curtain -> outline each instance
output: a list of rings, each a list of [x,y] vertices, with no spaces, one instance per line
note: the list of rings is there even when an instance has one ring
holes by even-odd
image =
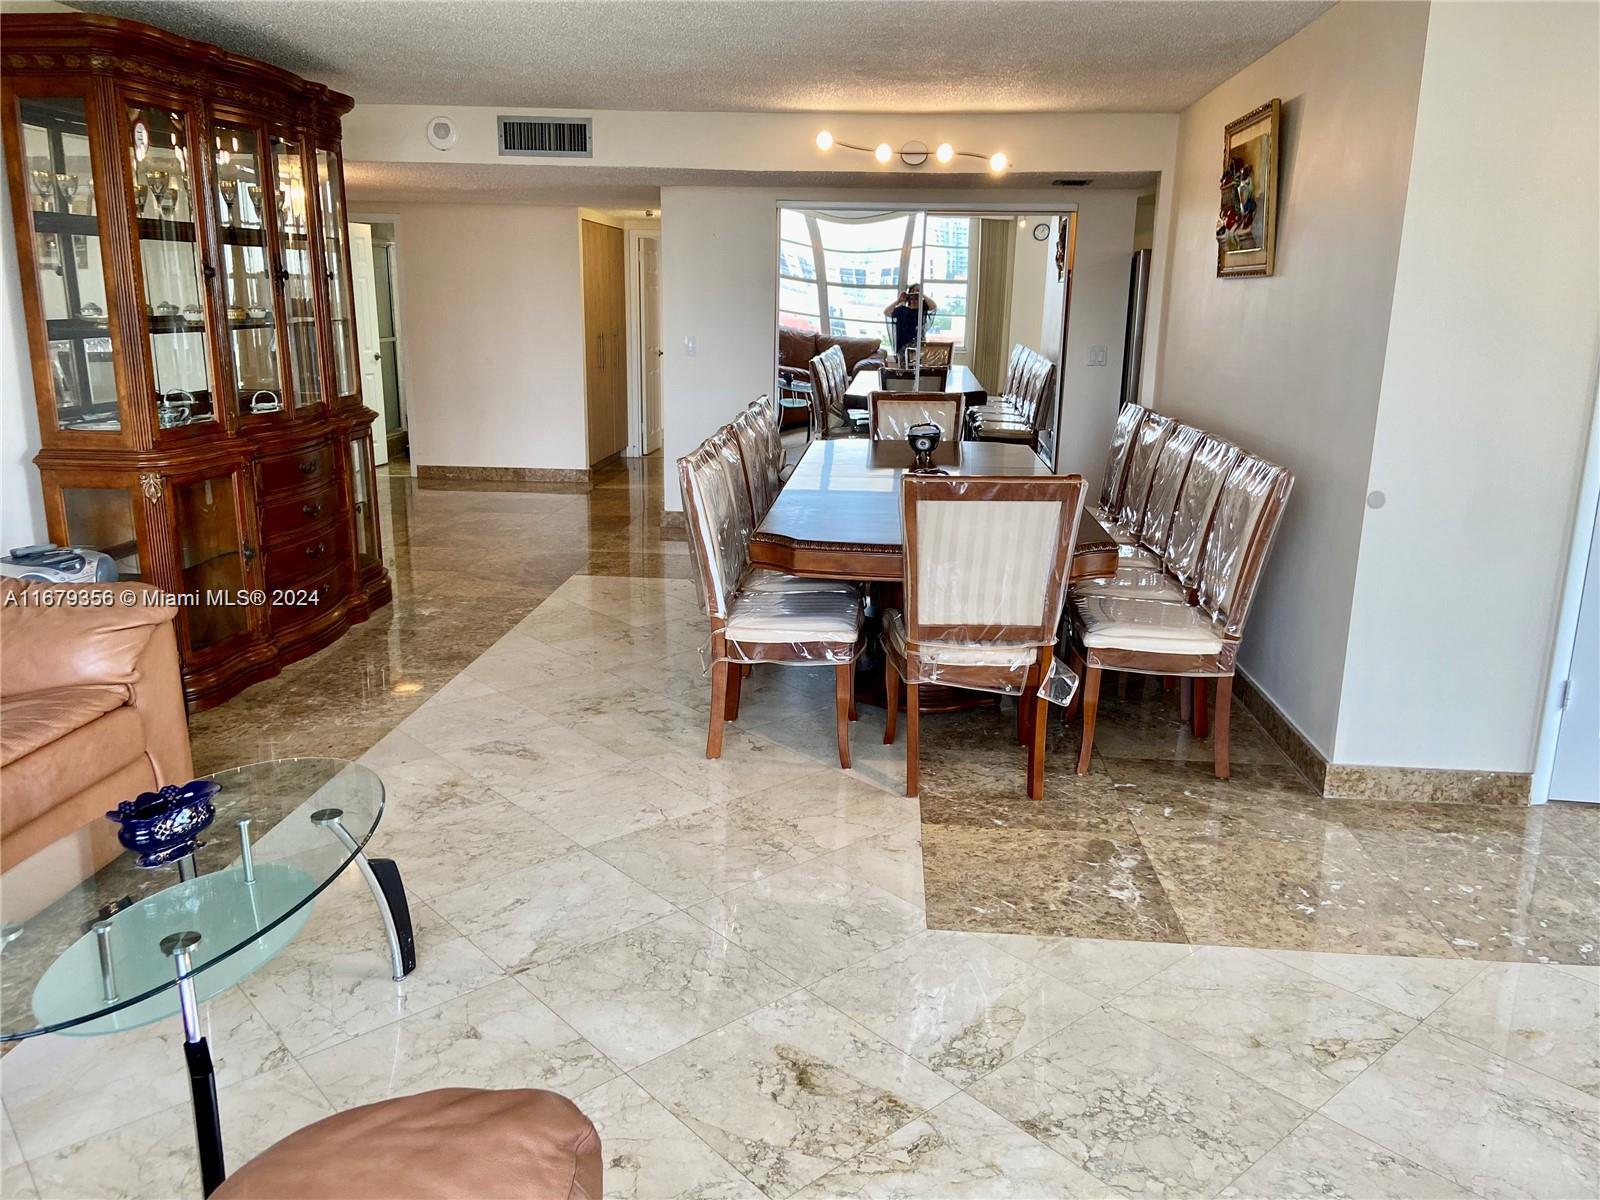
[[[977,219],[978,244],[977,248],[978,266],[976,290],[972,303],[975,313],[972,368],[980,383],[993,391],[1004,385],[1003,375],[1009,349],[1005,344],[1008,321],[1008,307],[1016,232],[1015,220],[1007,219]]]

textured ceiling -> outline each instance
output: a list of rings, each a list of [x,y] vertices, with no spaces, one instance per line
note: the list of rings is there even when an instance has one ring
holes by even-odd
[[[118,0],[72,6],[143,21],[271,62],[354,95],[358,102],[695,111],[981,112],[1180,110],[1327,10],[1332,0],[1176,0],[1166,3],[1093,0],[844,0],[768,3],[745,0],[451,0],[447,3],[381,0]]]
[[[594,167],[568,164],[436,164],[347,161],[346,184],[352,206],[372,207],[387,202],[452,202],[575,205],[633,210],[658,207],[661,186],[755,186],[780,189],[887,190],[896,193],[960,190],[989,196],[999,203],[1020,189],[1050,188],[1055,175],[1011,172],[1001,182],[974,175],[930,175],[913,179],[898,176],[888,179],[880,172],[843,173],[757,172]],[[1150,189],[1156,185],[1155,173],[1109,173],[1093,177],[1093,188]],[[1066,203],[1079,188],[1054,188]]]

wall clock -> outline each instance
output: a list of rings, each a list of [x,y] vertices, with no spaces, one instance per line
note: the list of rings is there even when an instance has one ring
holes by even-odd
[[[1051,231],[1049,223],[1042,222],[1033,226],[1032,233],[1034,240],[1044,242],[1049,240]]]

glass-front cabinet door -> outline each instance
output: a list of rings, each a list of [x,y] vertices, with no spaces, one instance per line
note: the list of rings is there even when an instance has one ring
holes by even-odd
[[[268,195],[260,133],[248,126],[220,121],[213,126],[214,184],[217,195],[216,212],[234,389],[239,413],[246,416],[281,411],[284,394],[279,350],[278,312],[269,250]]]
[[[348,261],[348,240],[340,159],[337,151],[319,147],[316,152],[322,262],[326,282],[336,395],[341,399],[357,397],[359,389],[355,319]]]
[[[374,493],[374,468],[370,430],[355,435],[349,442],[349,460],[353,514],[355,525],[355,545],[358,571],[364,571],[377,565],[381,558],[378,517]]]
[[[33,248],[56,428],[63,430],[119,431],[121,424],[109,321],[107,268],[84,98],[74,97],[20,97],[18,104],[21,128],[20,154],[29,203]]]
[[[182,612],[185,622],[185,640],[189,653],[199,653],[249,632],[252,607],[237,595],[249,586],[241,523],[241,476],[235,471],[203,478],[169,483],[169,493],[183,592],[188,594]]]
[[[299,410],[322,403],[323,399],[318,340],[316,298],[313,273],[317,268],[312,252],[307,190],[307,174],[300,141],[281,135],[272,138],[272,158],[280,260],[276,272],[289,351],[293,404]]]
[[[132,185],[136,258],[142,278],[140,291],[145,310],[158,429],[164,430],[218,421],[207,334],[207,279],[210,272],[205,261],[194,156],[194,113],[135,101],[126,108],[126,142]]]

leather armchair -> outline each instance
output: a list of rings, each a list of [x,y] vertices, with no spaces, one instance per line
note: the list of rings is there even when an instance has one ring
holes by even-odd
[[[20,920],[55,899],[119,853],[114,828],[102,815],[117,803],[164,784],[187,782],[193,771],[174,624],[177,607],[162,602],[158,590],[142,584],[55,585],[4,579],[0,591],[0,871],[5,871],[6,919]],[[123,593],[133,593],[135,603],[125,603]]]

